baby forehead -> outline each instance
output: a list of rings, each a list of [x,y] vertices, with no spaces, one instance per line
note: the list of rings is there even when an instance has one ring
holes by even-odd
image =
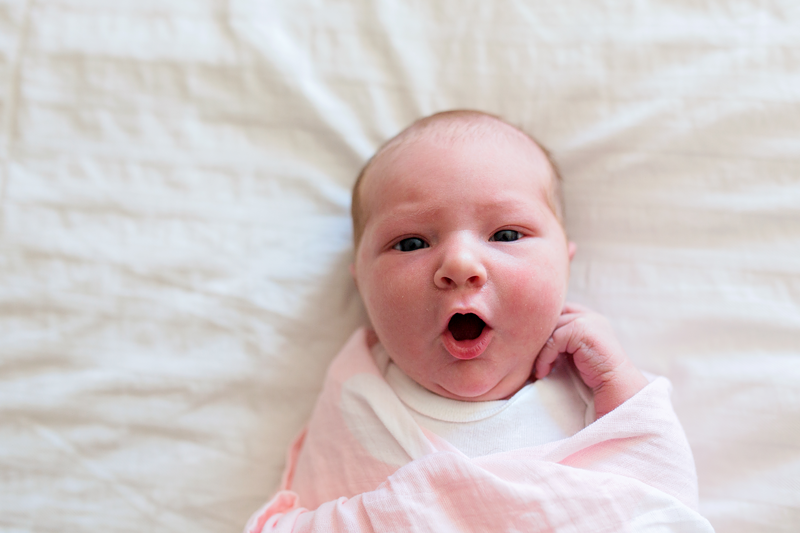
[[[357,248],[363,232],[373,215],[381,211],[379,204],[389,196],[395,194],[402,181],[410,176],[405,175],[410,157],[413,168],[415,162],[413,158],[414,152],[421,150],[433,151],[440,150],[444,153],[460,144],[468,144],[479,149],[482,144],[494,145],[498,149],[494,151],[481,151],[482,155],[500,165],[504,165],[507,159],[514,159],[525,167],[523,171],[535,186],[537,195],[544,193],[550,209],[561,222],[563,210],[559,172],[546,150],[526,133],[497,117],[473,111],[452,111],[437,114],[421,119],[383,145],[364,167],[359,175],[353,188],[351,210],[354,241]],[[487,174],[502,167],[495,165]],[[468,159],[472,152],[468,150],[466,154]]]

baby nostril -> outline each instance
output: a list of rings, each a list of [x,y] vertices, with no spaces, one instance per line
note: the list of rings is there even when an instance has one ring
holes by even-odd
[[[455,281],[451,278],[447,276],[440,276],[439,279],[438,277],[440,286],[450,288],[454,287],[456,285]]]

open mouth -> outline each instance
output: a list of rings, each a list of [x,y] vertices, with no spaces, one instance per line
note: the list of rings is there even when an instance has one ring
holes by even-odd
[[[486,324],[480,317],[472,313],[466,314],[456,314],[449,320],[448,329],[456,341],[471,340],[477,339],[481,334]]]
[[[454,357],[461,360],[469,360],[480,356],[487,348],[493,337],[493,329],[481,318],[473,313],[456,313],[450,319],[442,339],[445,349]]]

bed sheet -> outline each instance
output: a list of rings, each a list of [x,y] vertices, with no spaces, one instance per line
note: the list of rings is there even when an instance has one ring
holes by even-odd
[[[381,143],[418,117],[450,108],[476,108],[501,115],[532,133],[551,149],[564,174],[568,233],[578,243],[569,297],[607,314],[634,362],[673,381],[675,406],[693,448],[699,474],[701,510],[719,532],[796,531],[800,520],[800,9],[794,0],[736,0],[620,2],[517,0],[478,1],[324,0],[0,0],[0,529],[7,531],[237,531],[277,486],[286,447],[310,413],[327,364],[365,315],[347,268],[350,261],[349,189],[360,167]]]

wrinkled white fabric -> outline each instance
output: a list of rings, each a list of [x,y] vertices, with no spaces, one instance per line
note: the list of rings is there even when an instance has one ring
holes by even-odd
[[[567,230],[579,247],[572,265],[569,298],[607,315],[636,366],[669,378],[674,386],[672,400],[697,460],[701,511],[721,533],[794,532],[800,522],[800,348],[800,181],[800,13],[797,0],[732,0],[620,2],[529,0],[378,0],[0,0],[0,529],[11,531],[235,532],[279,484],[286,446],[309,418],[329,361],[365,318],[351,276],[350,188],[361,166],[380,144],[421,115],[463,106],[500,114],[533,134],[551,150],[564,178]]]

